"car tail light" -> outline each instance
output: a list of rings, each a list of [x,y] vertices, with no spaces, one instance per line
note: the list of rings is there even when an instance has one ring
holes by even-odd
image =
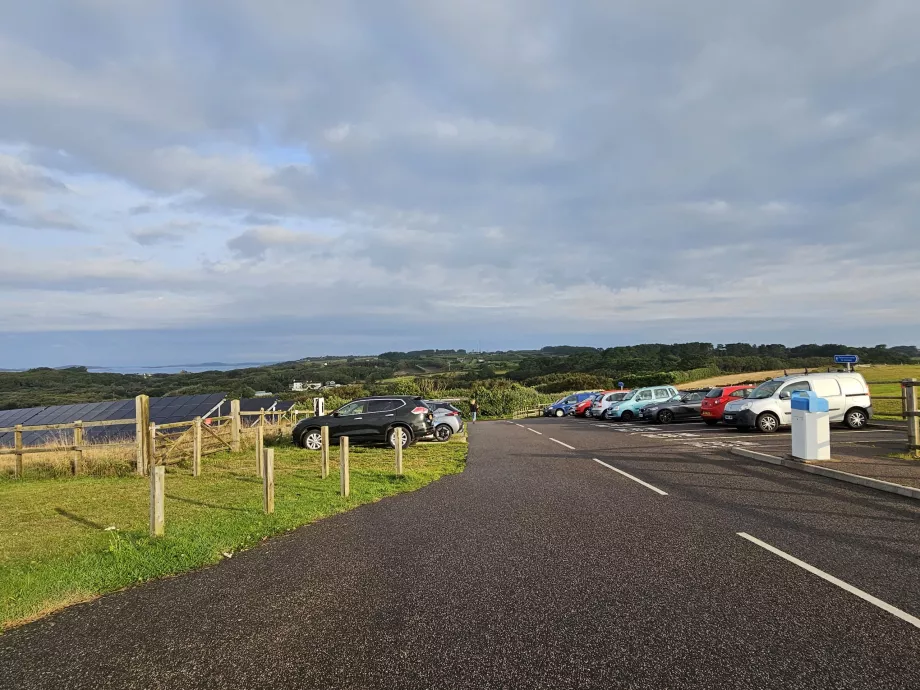
[[[460,413],[458,412],[452,411],[448,413],[447,416],[459,416]]]
[[[423,406],[418,406],[412,410],[413,415],[414,414],[426,414],[431,413],[429,409]]]

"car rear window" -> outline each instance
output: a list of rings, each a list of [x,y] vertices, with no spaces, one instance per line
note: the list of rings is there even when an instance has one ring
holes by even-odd
[[[723,388],[714,388],[707,393],[706,398],[717,398],[723,395]]]

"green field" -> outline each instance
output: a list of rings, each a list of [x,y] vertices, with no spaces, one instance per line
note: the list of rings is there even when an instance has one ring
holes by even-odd
[[[148,480],[136,477],[0,480],[0,628],[39,617],[53,610],[137,583],[214,563],[228,554],[254,546],[264,538],[393,494],[415,490],[445,475],[462,472],[466,456],[466,442],[457,438],[446,444],[420,444],[405,451],[405,477],[396,477],[391,449],[351,448],[351,498],[340,498],[336,447],[329,478],[320,479],[318,454],[283,445],[275,449],[276,511],[269,517],[262,512],[262,482],[256,475],[253,453],[219,454],[205,459],[202,476],[194,479],[186,467],[169,468],[166,480],[166,536],[152,541],[147,534]]]

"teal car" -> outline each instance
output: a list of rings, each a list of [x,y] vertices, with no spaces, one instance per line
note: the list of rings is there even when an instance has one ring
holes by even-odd
[[[631,391],[622,401],[612,404],[608,409],[608,418],[612,420],[631,421],[639,417],[639,412],[644,406],[659,402],[664,402],[680,394],[675,387],[667,385],[638,388]]]

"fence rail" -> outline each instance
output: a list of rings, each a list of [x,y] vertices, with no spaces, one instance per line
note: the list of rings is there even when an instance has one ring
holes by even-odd
[[[513,419],[520,419],[534,417],[538,417],[542,416],[543,412],[543,408],[539,407],[537,408],[531,408],[514,412],[512,416]]]
[[[137,474],[147,475],[151,466],[178,463],[190,459],[196,469],[200,469],[200,457],[228,450],[239,451],[243,418],[258,417],[258,427],[276,426],[280,434],[286,423],[295,424],[300,417],[310,416],[313,412],[304,410],[282,410],[239,411],[239,401],[231,401],[231,414],[227,415],[160,424],[150,422],[149,398],[143,395],[136,398],[136,417],[131,419],[92,421],[28,426],[22,425],[0,428],[0,433],[13,433],[14,447],[0,449],[0,456],[15,456],[14,477],[23,477],[23,460],[26,455],[33,455],[72,452],[71,473],[75,475],[81,471],[82,452],[101,448],[136,447],[135,463]],[[85,429],[130,425],[135,438],[131,441],[107,440],[96,443],[85,443]],[[70,444],[64,438],[57,442],[34,447],[24,447],[23,436],[28,433],[49,431],[68,432],[72,434]]]

